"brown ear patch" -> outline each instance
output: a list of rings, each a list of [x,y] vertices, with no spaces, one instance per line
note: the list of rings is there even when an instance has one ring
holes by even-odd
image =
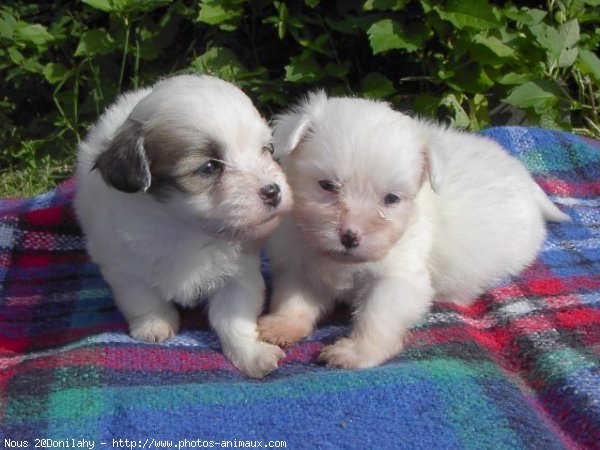
[[[122,192],[133,193],[147,190],[151,183],[151,175],[145,150],[141,124],[128,119],[119,129],[106,150],[99,154],[91,170],[98,170],[107,184]]]

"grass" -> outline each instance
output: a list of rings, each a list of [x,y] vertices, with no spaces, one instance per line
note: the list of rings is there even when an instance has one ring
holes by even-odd
[[[63,161],[47,158],[41,164],[36,167],[22,167],[16,166],[0,169],[0,198],[10,198],[31,197],[47,191],[53,188],[62,181],[70,177],[74,172],[75,159],[73,157]]]

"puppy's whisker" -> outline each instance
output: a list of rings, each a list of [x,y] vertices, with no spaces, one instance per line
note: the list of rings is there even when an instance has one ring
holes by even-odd
[[[380,218],[386,221],[389,221],[390,219],[386,217],[382,210],[380,209],[379,208],[378,213]]]

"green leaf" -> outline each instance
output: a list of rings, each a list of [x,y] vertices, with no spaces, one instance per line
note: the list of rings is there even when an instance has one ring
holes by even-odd
[[[218,76],[228,81],[236,81],[242,73],[246,72],[246,69],[232,50],[222,47],[212,47],[203,54],[194,60],[191,65],[195,70],[201,73],[206,73]]]
[[[363,11],[371,11],[375,10],[382,11],[396,11],[401,10],[405,7],[409,0],[367,0],[363,6]]]
[[[24,22],[17,22],[14,29],[14,33],[15,39],[21,42],[33,45],[37,47],[44,47],[49,43],[54,40],[53,36],[49,33],[45,27],[39,24],[28,24]]]
[[[11,60],[15,65],[20,66],[24,64],[25,62],[25,58],[22,53],[17,50],[17,49],[13,47],[9,47],[8,49],[8,53],[9,57]]]
[[[57,84],[65,79],[69,72],[66,66],[62,64],[58,63],[49,63],[44,66],[43,72],[42,72],[47,81],[51,84]]]
[[[465,128],[469,127],[471,121],[466,111],[465,111],[456,95],[451,93],[444,96],[440,102],[440,105],[446,106],[450,111],[454,113],[452,120],[453,124],[459,127]]]
[[[600,58],[594,53],[590,51],[586,50],[580,50],[579,55],[579,63],[578,65],[581,71],[592,75],[599,84],[600,82]]]
[[[130,13],[136,12],[137,13],[147,13],[152,11],[160,7],[173,3],[173,0],[117,0],[115,1],[123,3],[122,10],[123,12]]]
[[[577,20],[571,20],[564,23],[557,29],[543,23],[529,28],[540,45],[546,50],[548,58],[548,64],[552,67],[570,67],[576,61],[578,53],[577,43],[580,37],[579,24]]]
[[[486,31],[482,31],[476,35],[473,40],[476,43],[483,45],[489,49],[497,56],[504,58],[514,57],[515,51],[512,47],[503,42],[502,40]]]
[[[278,24],[278,36],[281,41],[285,36],[286,30],[286,26],[289,14],[287,6],[285,3],[280,3],[278,7],[279,13]]]
[[[24,70],[29,72],[38,74],[43,72],[44,66],[41,65],[36,57],[32,57],[27,59],[22,63],[20,67]]]
[[[515,10],[506,9],[508,10],[503,11],[505,16],[510,19],[525,25],[531,26],[540,24],[546,16],[547,12],[539,9],[531,8],[523,8],[519,10],[513,9]]]
[[[0,37],[9,40],[14,40],[14,29],[17,23],[17,19],[6,11],[0,11]]]
[[[563,46],[559,55],[558,62],[559,67],[569,67],[573,65],[577,59],[578,51],[577,45],[580,38],[579,22],[575,19],[564,23],[559,28],[559,35],[563,43]]]
[[[93,8],[100,10],[104,12],[111,12],[115,11],[114,7],[113,6],[115,2],[108,0],[82,0],[82,2],[92,7]]]
[[[530,30],[540,45],[551,55],[557,60],[563,47],[563,44],[560,35],[556,29],[543,23],[542,24],[531,26]]]
[[[363,78],[361,85],[362,94],[367,97],[372,98],[385,98],[395,93],[395,89],[391,80],[379,72],[371,72]]]
[[[104,55],[109,54],[115,50],[116,46],[115,42],[111,34],[104,29],[99,28],[86,31],[82,35],[79,43],[74,54],[76,56],[85,56],[92,57],[98,55]]]
[[[304,0],[304,3],[311,8],[315,8],[320,2],[320,0]]]
[[[479,130],[483,128],[491,123],[488,106],[488,100],[484,95],[480,94],[475,94],[472,99],[469,99],[469,105],[470,127],[471,130]]]
[[[561,88],[556,82],[549,80],[538,80],[528,82],[518,87],[511,92],[509,96],[501,101],[522,108],[534,108],[539,111],[547,109],[558,103],[561,95]]]
[[[506,74],[496,81],[503,85],[520,85],[525,83],[531,80],[531,74],[521,74],[513,72]]]
[[[439,16],[444,20],[451,22],[457,29],[472,28],[482,30],[492,29],[502,25],[496,17],[492,8],[486,0],[450,0],[447,6],[443,11],[441,7],[434,7]]]
[[[529,28],[540,45],[546,52],[548,62],[549,66],[553,67],[557,66],[563,47],[563,43],[560,35],[556,29],[543,23]]]
[[[86,4],[94,8],[107,13],[134,13],[132,12],[144,13],[149,12],[159,7],[164,6],[173,2],[173,0],[81,0]]]
[[[290,63],[285,68],[285,80],[294,83],[307,83],[319,81],[323,78],[325,74],[321,66],[311,57],[299,56],[295,57],[290,57]]]
[[[237,29],[237,22],[241,17],[243,13],[243,8],[239,0],[230,0],[226,1],[220,0],[202,0],[197,21],[209,24],[210,25],[219,25],[223,30],[230,31]]]
[[[417,31],[409,33],[403,30],[402,25],[391,19],[383,19],[371,25],[367,31],[369,38],[370,44],[374,54],[376,54],[395,49],[403,49],[409,52],[415,52],[421,45],[425,38],[424,32]]]

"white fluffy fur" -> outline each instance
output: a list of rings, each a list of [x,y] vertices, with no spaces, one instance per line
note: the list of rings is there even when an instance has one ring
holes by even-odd
[[[403,338],[411,326],[425,315],[434,300],[469,303],[493,281],[518,273],[534,260],[545,236],[544,219],[569,220],[547,198],[522,165],[491,140],[416,120],[394,111],[385,103],[358,99],[328,98],[322,93],[317,93],[275,121],[275,154],[280,157],[295,197],[294,211],[268,242],[274,277],[274,290],[270,314],[259,319],[259,330],[263,339],[281,345],[293,342],[309,334],[320,317],[338,301],[349,302],[354,308],[354,322],[351,335],[323,349],[321,359],[329,365],[348,368],[360,368],[378,365],[401,351]],[[340,241],[347,229],[357,233],[359,244],[354,248],[345,248]],[[340,192],[329,192],[318,183],[323,180],[333,181]],[[390,205],[384,200],[388,194],[398,195],[400,202]]]
[[[262,309],[264,293],[258,250],[261,240],[277,225],[280,215],[291,208],[291,194],[282,171],[262,149],[272,139],[269,127],[243,92],[227,82],[208,76],[179,76],[160,81],[153,87],[122,95],[103,115],[80,146],[77,170],[76,211],[86,236],[89,252],[112,289],[117,306],[127,319],[132,336],[146,341],[160,341],[178,333],[179,317],[173,302],[188,306],[194,305],[201,298],[210,297],[208,310],[210,323],[220,338],[224,354],[243,372],[252,377],[262,377],[274,369],[284,353],[277,347],[257,340],[256,318]],[[144,132],[163,125],[170,140],[177,138],[193,147],[211,139],[219,142],[225,153],[222,157],[226,165],[221,181],[212,188],[194,195],[175,190],[163,198],[150,195],[153,183],[136,193],[125,193],[108,185],[94,165],[99,155],[106,151],[119,131],[129,124],[141,124]],[[253,187],[276,182],[281,188],[281,202],[278,208],[266,207]],[[239,235],[219,235],[219,224],[239,227]],[[159,148],[176,157],[183,148]],[[209,222],[216,231],[206,230],[204,225]]]

